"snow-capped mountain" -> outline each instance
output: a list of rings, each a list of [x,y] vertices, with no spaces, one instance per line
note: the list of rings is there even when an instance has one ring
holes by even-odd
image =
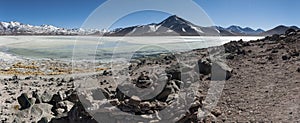
[[[252,35],[257,35],[265,31],[261,29],[259,29],[255,30],[251,28],[247,27],[243,28],[239,26],[231,25],[233,26],[231,26],[225,29],[228,31],[239,34]]]
[[[213,36],[218,35],[225,36],[246,35],[258,35],[263,32],[265,31],[261,29],[259,29],[255,30],[248,27],[244,28],[237,26],[231,26],[227,28],[219,27],[221,26],[204,27],[196,25],[175,15],[169,17],[163,21],[157,24],[153,24],[145,25],[135,26],[124,28],[120,28],[108,33],[106,33],[106,35],[113,36],[125,36],[123,35],[132,36],[142,36],[147,35],[145,36],[154,35],[173,35],[190,36],[194,36],[198,35],[205,36]]]
[[[0,22],[0,35],[82,35],[99,34],[107,32],[104,30],[87,29],[89,30],[80,28],[70,29],[61,28],[50,25],[43,25],[37,26],[26,24],[25,24],[18,22]]]

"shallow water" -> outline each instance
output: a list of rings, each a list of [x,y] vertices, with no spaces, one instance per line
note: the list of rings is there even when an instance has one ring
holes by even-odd
[[[101,60],[106,61],[112,58],[129,58],[137,56],[141,56],[147,54],[151,54],[164,52],[168,52],[183,51],[201,48],[205,48],[214,46],[218,46],[233,40],[243,39],[244,41],[255,40],[263,37],[248,36],[240,37],[235,36],[233,37],[225,36],[227,37],[203,37],[195,36],[173,37],[167,37],[169,36],[161,37],[107,37],[77,36],[0,36],[0,48],[2,52],[15,56],[19,57],[35,59],[39,59],[48,58],[66,60]],[[8,59],[3,57],[0,59]]]

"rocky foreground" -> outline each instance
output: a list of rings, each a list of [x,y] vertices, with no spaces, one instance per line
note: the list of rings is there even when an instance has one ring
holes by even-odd
[[[1,71],[4,75],[17,74],[11,77],[2,77],[0,84],[0,94],[1,98],[0,121],[5,122],[30,122],[45,123],[49,122],[56,123],[94,123],[99,122],[103,123],[144,122],[177,122],[181,123],[200,122],[300,122],[300,114],[300,63],[299,48],[300,32],[291,29],[282,35],[274,35],[259,40],[246,42],[240,41],[233,41],[222,46],[172,54],[161,54],[157,56],[132,60],[130,64],[115,64],[108,68],[97,68],[96,73],[83,75],[78,73],[88,71],[78,70],[76,74],[72,74],[68,64],[52,67],[52,71],[37,73],[31,76],[26,71],[35,72],[41,68],[41,63],[32,64],[28,67],[29,63],[19,63]],[[63,73],[52,73],[59,71]],[[65,68],[64,71],[58,68]]]

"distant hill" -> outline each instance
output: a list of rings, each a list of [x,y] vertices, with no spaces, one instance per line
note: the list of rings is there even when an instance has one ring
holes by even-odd
[[[232,25],[234,26],[231,26],[225,29],[228,31],[233,32],[239,34],[241,34],[244,35],[242,34],[247,35],[257,35],[264,32],[264,30],[260,29],[255,30],[251,28],[247,27],[243,28],[238,26]]]
[[[299,30],[300,28],[299,28],[296,26],[287,26],[281,25],[279,26],[278,26],[274,28],[267,31],[261,33],[260,35],[266,36],[276,34],[284,34],[287,30],[291,28],[292,29]]]

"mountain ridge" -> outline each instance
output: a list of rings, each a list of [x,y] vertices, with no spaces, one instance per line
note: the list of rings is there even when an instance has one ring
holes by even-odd
[[[78,28],[68,29],[58,27],[51,25],[44,24],[39,26],[32,25],[28,24],[24,24],[16,21],[11,21],[9,22],[0,22],[0,35],[91,35],[99,33],[104,33],[105,31],[106,30],[87,29]]]
[[[67,29],[45,24],[38,26],[31,25],[18,22],[14,21],[8,22],[0,22],[0,35],[93,35],[116,36],[266,36],[276,34],[283,34],[287,30],[291,28],[296,30],[300,29],[296,26],[288,26],[280,25],[272,29],[266,31],[261,29],[255,29],[248,27],[243,27],[235,25],[232,25],[228,27],[215,26],[205,27],[194,24],[176,15],[173,15],[158,23],[154,23],[143,25],[139,25],[115,29],[110,31],[105,30],[89,29],[76,28],[72,29]]]
[[[224,27],[218,26],[204,27],[196,25],[175,15],[173,15],[159,23],[145,25],[133,26],[123,28],[119,28],[110,32],[105,34],[107,36],[151,36],[155,35],[158,36],[162,35],[167,36],[173,35],[188,36],[199,36],[197,35],[204,36],[257,36],[266,36],[276,34],[283,34],[287,29],[292,28],[296,30],[300,29],[296,26],[284,26],[282,25],[284,28],[277,31],[278,26],[274,28],[266,31],[262,29],[258,28],[259,29],[253,29],[249,27],[241,27],[236,25],[232,25],[226,28]],[[154,30],[156,31],[146,30],[150,28],[149,26],[152,26],[152,28],[157,27],[165,27],[165,29],[159,29],[165,31],[160,31]],[[267,33],[271,31],[272,33]],[[164,23],[169,22],[166,24]]]

